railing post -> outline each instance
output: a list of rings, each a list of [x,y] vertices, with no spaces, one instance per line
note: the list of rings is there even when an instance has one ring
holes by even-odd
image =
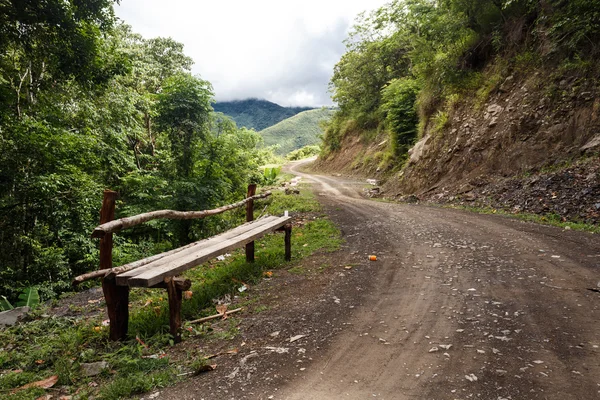
[[[128,313],[129,287],[117,286],[116,281],[114,276],[107,276],[102,281],[102,285],[110,323],[110,327],[109,338],[114,341],[126,338],[128,327]],[[113,220],[115,216],[115,205],[118,193],[110,190],[105,190],[100,216],[100,224],[108,222]],[[113,240],[112,233],[108,233],[103,235],[100,240],[100,265],[99,269],[108,269],[112,268],[112,256]]]
[[[246,257],[246,261],[250,263],[255,261],[254,252],[254,242],[249,242],[251,243],[246,244],[245,251]],[[250,222],[254,220],[254,202],[255,201],[251,200],[246,203],[246,221]],[[247,198],[255,195],[256,191],[256,184],[250,184],[248,187]]]

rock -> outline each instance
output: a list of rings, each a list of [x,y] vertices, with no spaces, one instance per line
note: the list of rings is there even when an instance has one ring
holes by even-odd
[[[429,134],[415,144],[408,152],[410,156],[409,163],[413,164],[418,162],[419,160],[428,149],[428,143],[431,137]]]
[[[438,352],[439,350],[439,348],[438,347],[434,347],[430,349],[429,352],[429,353]]]
[[[380,188],[378,187],[376,187],[369,190],[368,189],[367,196],[370,197],[370,198],[379,196],[382,192]]]
[[[462,198],[466,201],[471,202],[475,201],[477,198],[476,194],[473,193],[473,192],[469,192],[465,194],[464,194]]]
[[[600,147],[600,134],[598,134],[590,140],[583,146],[581,148],[582,151],[595,150],[599,149]]]
[[[26,306],[24,307],[18,307],[11,310],[0,312],[0,327],[11,326],[15,325],[18,321],[28,313],[30,308]]]
[[[300,194],[300,193],[299,189],[294,189],[286,187],[285,190],[285,194],[288,195],[296,194]]]
[[[487,112],[492,116],[496,116],[504,110],[505,109],[501,106],[497,104],[493,104],[489,106],[488,105]]]
[[[409,195],[407,196],[403,196],[398,199],[399,201],[407,203],[417,203],[419,202],[419,198],[417,196],[413,195]]]
[[[101,362],[87,363],[82,363],[81,366],[82,371],[84,375],[84,376],[89,377],[96,376],[100,374],[103,370],[108,368],[108,363],[104,361],[99,361]]]
[[[497,117],[494,117],[490,122],[488,125],[489,128],[492,128],[498,125],[498,121]]]

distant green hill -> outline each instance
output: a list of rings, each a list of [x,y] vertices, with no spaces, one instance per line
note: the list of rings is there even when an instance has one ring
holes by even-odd
[[[277,104],[264,100],[252,98],[253,99],[240,100],[225,102],[218,102],[213,105],[214,110],[222,113],[232,118],[239,127],[244,127],[253,129],[260,131],[276,124],[303,111],[313,109],[309,107],[283,107]]]
[[[321,143],[320,136],[323,132],[320,126],[320,122],[328,119],[333,115],[334,111],[326,108],[321,108],[302,112],[275,125],[261,131],[266,146],[279,144],[280,146],[277,151],[278,154],[283,155],[307,145],[313,145]]]

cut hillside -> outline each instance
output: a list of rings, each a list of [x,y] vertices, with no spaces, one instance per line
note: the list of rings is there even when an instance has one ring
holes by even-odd
[[[351,35],[346,53],[336,66],[332,80],[333,96],[340,108],[325,131],[323,151],[315,167],[325,170],[358,174],[382,180],[382,195],[389,198],[494,208],[513,213],[534,213],[555,221],[600,224],[600,64],[600,17],[597,12],[600,0],[564,2],[550,0],[546,2],[519,0],[502,2],[466,0],[436,4],[420,0],[401,7],[402,2],[391,3],[359,21]]]
[[[213,105],[214,111],[222,113],[232,118],[236,123],[238,127],[244,127],[260,131],[274,125],[303,111],[311,110],[313,108],[307,107],[283,107],[277,104],[264,100],[252,98],[253,99],[238,100],[226,102],[218,102]]]
[[[263,137],[266,146],[278,145],[279,146],[276,150],[277,154],[283,155],[306,146],[319,144],[323,133],[322,122],[329,120],[335,111],[325,108],[321,108],[302,112],[275,125],[261,131],[260,133]]]

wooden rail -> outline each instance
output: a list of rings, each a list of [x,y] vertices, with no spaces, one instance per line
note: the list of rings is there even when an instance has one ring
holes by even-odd
[[[144,223],[152,220],[165,218],[170,219],[179,219],[184,220],[195,219],[199,219],[214,215],[220,214],[231,209],[238,208],[257,199],[265,198],[271,195],[270,190],[262,194],[254,195],[236,203],[210,210],[196,211],[159,210],[119,219],[103,223],[95,228],[92,234],[92,238],[102,238],[107,234],[112,233]],[[114,204],[113,206],[113,215],[114,213]]]
[[[269,197],[271,192],[255,195],[256,185],[249,185],[247,198],[236,203],[210,210],[196,211],[188,211],[160,210],[114,220],[117,192],[105,190],[100,217],[100,225],[93,230],[92,238],[100,238],[100,266],[99,270],[80,275],[73,280],[73,285],[95,278],[102,278],[102,286],[107,306],[110,323],[109,339],[118,340],[127,338],[129,295],[130,285],[167,289],[169,301],[171,333],[177,343],[180,339],[182,291],[187,290],[192,283],[188,280],[184,280],[175,276],[179,273],[227,250],[242,245],[246,245],[246,258],[248,262],[254,262],[254,251],[253,240],[272,230],[283,230],[285,234],[285,259],[289,261],[291,257],[291,224],[288,217],[270,217],[265,220],[253,221],[254,200]],[[159,218],[180,219],[199,219],[225,212],[246,205],[246,224],[212,238],[202,240],[176,249],[133,262],[116,268],[112,268],[112,233]],[[163,264],[171,262],[168,269]],[[239,236],[234,241],[233,236]]]

